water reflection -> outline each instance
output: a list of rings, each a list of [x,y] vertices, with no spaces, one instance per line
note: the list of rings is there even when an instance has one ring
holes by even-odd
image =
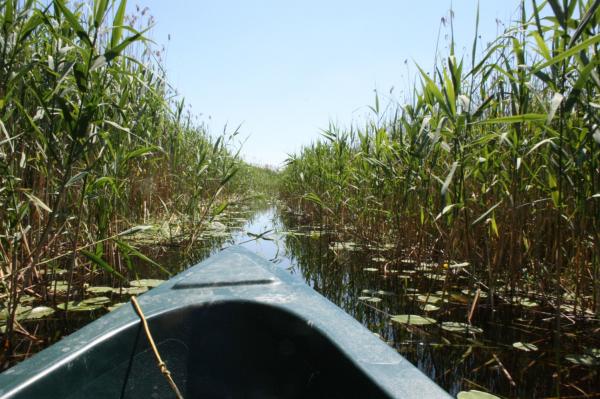
[[[459,270],[439,268],[432,264],[422,264],[420,268],[408,260],[385,263],[385,256],[392,258],[385,248],[362,248],[357,244],[335,243],[336,236],[319,226],[310,226],[297,215],[280,211],[273,207],[258,212],[228,243],[232,245],[238,243],[275,263],[304,281],[355,318],[395,348],[410,361],[452,394],[469,389],[478,389],[509,397],[583,397],[600,394],[600,374],[597,366],[576,365],[564,359],[570,353],[582,354],[600,347],[599,322],[591,320],[560,319],[560,333],[556,331],[552,310],[542,307],[530,308],[497,303],[493,308],[491,298],[485,297],[485,291],[480,291],[476,306],[472,307],[475,291],[473,280]],[[426,326],[391,323],[390,316],[399,314],[411,314],[432,317],[437,323]],[[519,342],[533,344],[538,350],[526,352],[512,345]],[[462,323],[468,323],[469,319],[475,331],[461,328]],[[267,232],[264,239],[252,240],[263,232]]]

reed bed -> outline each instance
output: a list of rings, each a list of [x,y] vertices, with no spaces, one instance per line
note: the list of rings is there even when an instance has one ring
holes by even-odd
[[[320,139],[289,158],[282,177],[281,195],[292,209],[332,227],[356,242],[393,243],[398,259],[409,258],[416,261],[467,262],[471,282],[505,298],[536,293],[555,308],[558,316],[568,304],[571,315],[590,317],[600,311],[600,113],[599,0],[534,1],[521,3],[518,19],[482,51],[477,27],[469,56],[459,57],[455,51],[451,17],[448,21],[450,32],[449,54],[439,60],[431,74],[420,69],[420,81],[406,105],[381,107],[376,97],[372,118],[363,125],[344,128],[331,125]]]
[[[24,300],[56,309],[60,300],[65,315],[72,301],[84,297],[86,284],[98,274],[112,279],[114,285],[134,274],[134,258],[165,271],[126,240],[127,236],[145,229],[151,221],[177,220],[183,248],[190,247],[210,219],[225,209],[232,198],[243,197],[246,189],[235,175],[243,164],[231,147],[237,131],[214,137],[195,119],[167,82],[161,59],[161,51],[146,38],[153,22],[145,9],[130,17],[125,16],[126,1],[102,0],[80,3],[64,1],[4,0],[0,3],[0,312],[1,343],[0,369],[9,365],[18,345],[20,351],[40,339],[21,322]],[[60,278],[67,286],[57,289],[56,280]]]

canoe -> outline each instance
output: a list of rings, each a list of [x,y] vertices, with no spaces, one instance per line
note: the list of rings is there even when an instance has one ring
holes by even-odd
[[[196,398],[449,398],[448,394],[381,340],[350,316],[295,277],[244,248],[234,246],[183,272],[138,298],[158,350],[185,399]],[[0,398],[173,398],[175,393],[160,371],[139,318],[132,306],[124,305],[0,375]]]

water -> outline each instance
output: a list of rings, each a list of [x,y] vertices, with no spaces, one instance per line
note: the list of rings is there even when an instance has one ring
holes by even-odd
[[[203,236],[199,246],[184,257],[179,246],[158,246],[138,247],[145,253],[175,273],[231,245],[241,245],[272,262],[306,283],[359,321],[453,395],[462,390],[477,389],[505,397],[600,397],[600,321],[590,318],[583,320],[566,312],[557,325],[553,310],[532,292],[522,296],[524,303],[532,307],[509,305],[498,296],[492,301],[483,289],[474,307],[475,283],[462,268],[452,269],[431,263],[418,266],[410,259],[397,259],[386,246],[364,248],[358,243],[340,243],[339,235],[308,224],[300,215],[279,210],[276,206],[269,205],[257,210],[244,209],[234,210],[219,218]],[[105,313],[106,308],[88,314],[76,312],[68,317],[59,314],[27,325],[40,339],[34,343],[24,340],[22,348],[8,365],[30,355]],[[390,317],[404,314],[419,315],[435,319],[433,324],[423,326],[393,322]],[[159,270],[141,261],[137,266],[138,278],[165,278]],[[470,315],[473,329],[452,331],[442,328],[443,322],[467,323]],[[117,292],[109,295],[113,303],[126,301],[128,297]],[[105,276],[93,285],[114,285],[115,281]],[[513,347],[518,342],[534,345],[529,352]]]
[[[600,397],[600,380],[598,350],[600,346],[600,323],[593,319],[580,319],[564,314],[557,327],[553,310],[529,293],[523,303],[531,307],[507,304],[497,297],[492,302],[481,290],[475,308],[473,302],[475,291],[472,279],[460,269],[447,269],[428,263],[419,268],[409,259],[385,263],[383,259],[393,258],[386,248],[362,248],[358,245],[335,243],[336,234],[321,231],[316,227],[301,225],[302,218],[270,207],[256,213],[224,246],[239,244],[267,259],[304,281],[370,329],[445,389],[454,395],[462,390],[476,389],[508,397]],[[414,314],[433,318],[437,323],[424,326],[402,324],[391,321],[391,315]],[[442,322],[467,323],[470,314],[473,331]],[[434,310],[426,312],[423,307],[428,304]],[[534,345],[520,346],[518,342]],[[264,233],[261,239],[255,237]]]

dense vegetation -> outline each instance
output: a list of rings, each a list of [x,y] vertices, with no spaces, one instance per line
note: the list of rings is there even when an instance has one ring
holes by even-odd
[[[467,261],[472,281],[494,293],[536,293],[554,307],[558,315],[565,310],[581,316],[600,311],[600,102],[600,68],[598,24],[600,1],[576,0],[533,2],[521,2],[520,19],[481,52],[477,29],[470,57],[458,57],[452,34],[449,55],[438,64],[431,75],[420,69],[421,84],[414,89],[410,104],[382,109],[377,98],[370,122],[346,129],[330,126],[323,138],[291,157],[283,173],[282,194],[292,208],[342,232],[355,242],[394,244],[398,260],[408,258],[440,264]]]
[[[161,63],[161,53],[144,36],[152,21],[142,10],[134,17],[125,17],[126,1],[99,0],[77,5],[65,1],[3,0],[0,5],[0,306],[2,337],[0,360],[5,367],[18,342],[37,339],[18,321],[47,314],[57,308],[65,310],[84,295],[86,282],[100,274],[111,277],[114,285],[134,274],[132,258],[137,258],[160,268],[124,239],[127,235],[145,229],[144,225],[166,219],[177,224],[181,244],[186,248],[198,237],[206,221],[226,208],[229,201],[246,195],[243,176],[262,172],[242,163],[231,149],[236,132],[212,138],[201,123],[196,122],[168,84]],[[49,305],[31,310],[31,303]],[[234,176],[241,167],[243,174]]]

